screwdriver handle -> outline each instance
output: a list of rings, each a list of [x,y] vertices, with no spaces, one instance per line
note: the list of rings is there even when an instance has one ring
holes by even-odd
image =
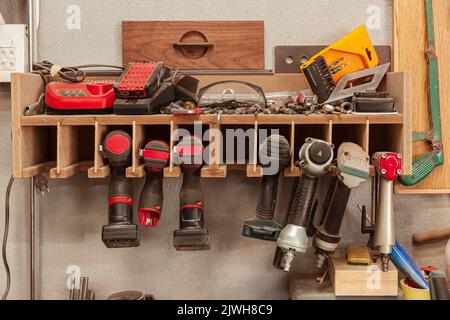
[[[435,241],[445,240],[449,238],[450,238],[450,228],[445,228],[447,229],[443,229],[433,230],[421,233],[417,233],[413,235],[413,238],[414,244],[418,245],[422,245],[428,242]]]

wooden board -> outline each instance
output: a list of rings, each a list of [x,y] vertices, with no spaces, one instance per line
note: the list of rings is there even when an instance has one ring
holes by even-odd
[[[200,69],[213,70],[240,70],[244,69],[255,70],[263,70],[265,65],[264,52],[264,21],[153,21],[124,21],[122,27],[123,65],[133,61],[149,60],[164,61],[166,65],[182,69],[196,70]],[[208,43],[210,47],[191,46],[195,44]],[[180,47],[176,44],[181,44],[186,47]],[[187,46],[190,42],[191,47]]]
[[[412,98],[413,114],[412,126],[413,131],[429,131],[430,127],[427,93],[427,65],[425,57],[426,41],[426,29],[425,6],[424,0],[393,0],[394,15],[394,71],[412,71]],[[398,193],[417,194],[429,194],[450,193],[450,94],[450,79],[447,74],[450,69],[450,39],[448,31],[450,27],[450,0],[434,0],[434,21],[436,36],[436,46],[440,69],[441,110],[443,134],[443,140],[446,162],[444,166],[437,169],[424,181],[416,186],[409,188],[402,186],[396,188]],[[420,156],[430,151],[429,145],[422,142],[413,144],[413,158],[416,159]]]
[[[338,258],[336,257],[331,259],[329,270],[332,284],[337,297],[379,297],[398,296],[398,291],[399,287],[398,282],[398,272],[394,265],[390,263],[389,272],[381,272],[381,263],[369,266],[359,266],[349,265],[345,258]]]

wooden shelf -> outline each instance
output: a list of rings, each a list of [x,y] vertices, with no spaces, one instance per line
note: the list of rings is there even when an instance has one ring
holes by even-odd
[[[204,115],[196,117],[176,117],[168,115],[126,116],[108,115],[53,116],[52,115],[38,115],[40,116],[21,117],[21,125],[26,127],[45,126],[54,126],[59,123],[64,126],[90,126],[96,123],[103,126],[110,125],[131,125],[135,123],[138,125],[169,125],[172,121],[178,125],[187,125],[192,124],[196,121],[200,121],[206,124],[212,124],[217,123],[217,116],[213,115]],[[221,125],[253,125],[256,120],[261,125],[291,125],[293,121],[295,125],[308,124],[327,124],[331,121],[335,124],[364,124],[368,121],[373,124],[403,124],[403,114],[395,114],[391,115],[311,115],[307,116],[303,115],[260,115],[256,116],[252,115],[221,115]]]
[[[13,75],[12,92],[13,140],[13,169],[15,178],[29,178],[44,172],[49,172],[51,178],[68,178],[81,172],[94,179],[108,178],[111,171],[107,161],[99,154],[99,148],[108,132],[117,129],[126,130],[132,138],[132,160],[125,174],[130,178],[143,178],[146,174],[145,168],[139,156],[139,151],[149,139],[162,139],[168,141],[171,151],[176,144],[175,137],[177,128],[191,129],[196,122],[200,122],[203,130],[210,129],[209,146],[209,157],[212,161],[203,167],[201,173],[203,178],[225,178],[230,170],[242,170],[250,178],[260,178],[263,172],[258,164],[259,136],[262,129],[277,130],[290,142],[292,158],[290,165],[284,172],[284,177],[297,177],[301,175],[301,171],[296,165],[299,150],[305,139],[310,137],[324,140],[334,144],[336,153],[341,142],[355,142],[370,154],[379,151],[393,151],[402,153],[405,164],[404,172],[408,175],[411,171],[411,139],[409,98],[410,76],[406,73],[392,73],[387,76],[386,87],[395,100],[399,113],[388,115],[291,115],[223,115],[219,118],[215,115],[203,115],[196,117],[176,117],[168,115],[127,116],[109,115],[80,115],[62,116],[56,115],[22,116],[26,106],[36,101],[42,92],[42,80],[38,75],[17,73]],[[224,164],[220,156],[226,151],[223,139],[216,133],[221,132],[223,138],[225,132],[230,129],[255,129],[245,147],[249,154],[243,164]],[[302,75],[260,75],[258,76],[237,76],[233,78],[254,83],[261,86],[266,92],[302,90],[307,86]],[[164,171],[165,177],[176,178],[181,176],[181,170],[175,163],[171,153],[168,166]],[[201,76],[201,86],[221,80],[224,76]],[[336,169],[332,168],[330,175],[336,175]]]

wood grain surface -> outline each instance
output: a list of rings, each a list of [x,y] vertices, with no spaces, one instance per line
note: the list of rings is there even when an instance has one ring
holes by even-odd
[[[124,21],[122,27],[123,64],[125,65],[130,62],[148,60],[164,61],[169,66],[183,69],[240,70],[244,69],[255,70],[264,69],[265,62],[264,55],[264,21],[258,21],[144,21]],[[201,58],[198,51],[204,49],[196,47],[185,49],[176,48],[173,44],[182,43],[207,43],[213,44]]]
[[[425,0],[393,0],[394,15],[394,67],[396,71],[412,71],[413,91],[413,131],[429,131],[431,127],[428,105],[427,88],[427,64],[425,56],[426,44],[426,27]],[[450,78],[448,74],[450,67],[450,0],[434,0],[434,21],[436,37],[436,46],[440,69],[441,110],[444,148],[446,161],[443,167],[438,168],[426,180],[414,187],[408,188],[399,185],[396,192],[414,194],[429,194],[450,193]],[[422,142],[414,143],[413,150],[414,160],[430,151],[429,144]]]

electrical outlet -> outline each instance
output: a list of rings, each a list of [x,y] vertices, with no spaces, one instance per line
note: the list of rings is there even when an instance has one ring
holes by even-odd
[[[11,82],[11,72],[27,72],[29,64],[28,61],[28,34],[26,25],[10,24],[0,25],[0,82]]]

